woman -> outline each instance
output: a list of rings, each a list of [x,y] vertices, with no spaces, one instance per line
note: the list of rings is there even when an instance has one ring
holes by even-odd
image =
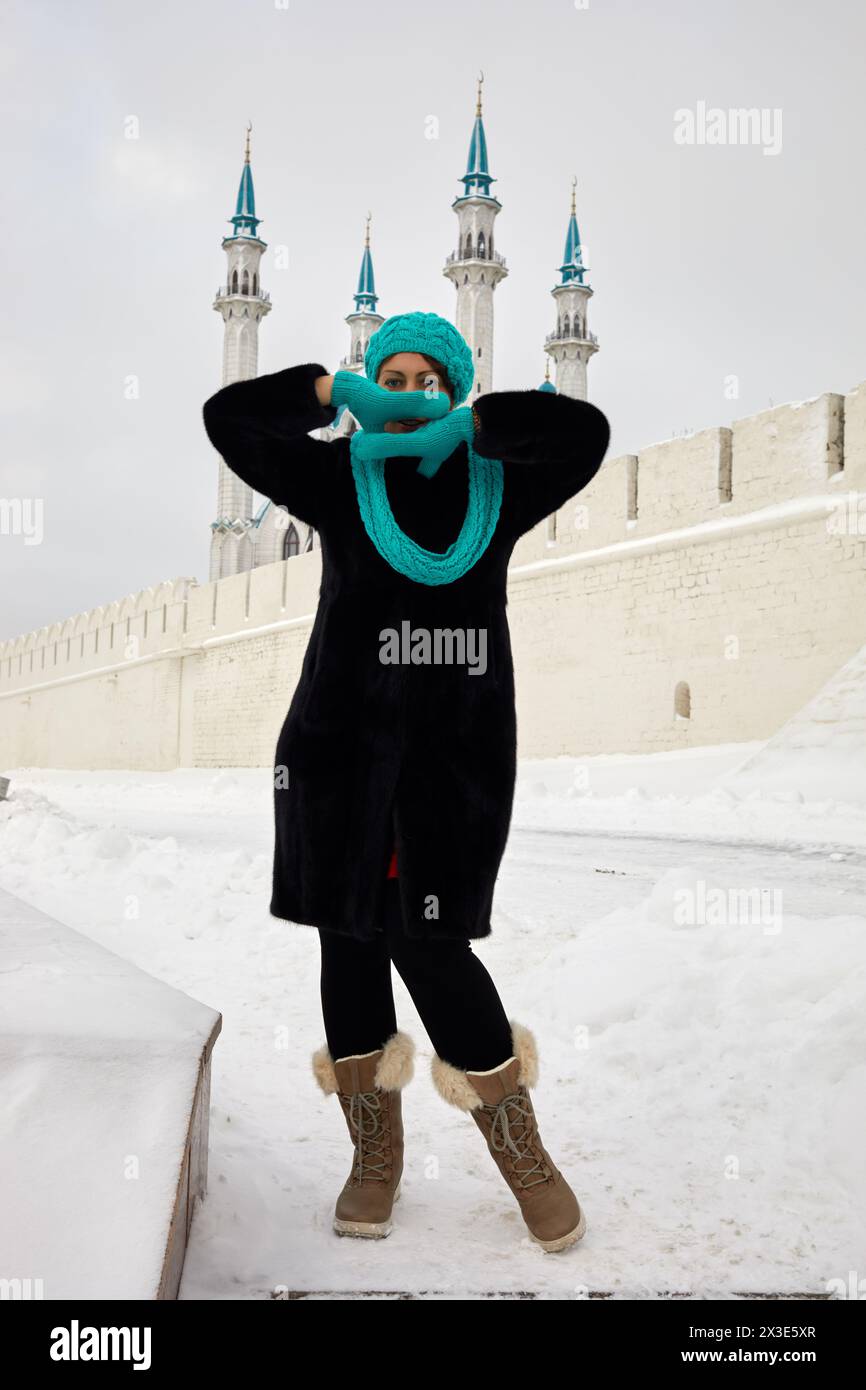
[[[529,1093],[537,1078],[537,1047],[530,1029],[508,1018],[491,978],[470,943],[489,934],[493,891],[510,824],[516,766],[513,666],[505,609],[508,559],[519,537],[583,488],[599,469],[610,433],[604,414],[587,402],[535,390],[487,393],[465,407],[475,374],[471,349],[453,325],[434,313],[393,315],[371,336],[364,360],[366,378],[311,363],[226,386],[205,403],[206,433],[229,467],[249,485],[318,530],[323,574],[318,607],[298,683],[277,743],[275,766],[275,850],[271,914],[319,929],[322,997],[326,1042],[312,1056],[313,1073],[325,1094],[337,1093],[355,1148],[352,1171],[337,1201],[334,1224],[340,1234],[387,1236],[403,1169],[402,1088],[413,1076],[414,1041],[397,1028],[391,986],[392,961],[407,986],[433,1044],[432,1079],[442,1098],[471,1114],[519,1205],[530,1235],[546,1250],[560,1250],[584,1234],[585,1221],[577,1199],[541,1143]],[[313,439],[310,431],[332,423],[345,404],[362,427],[349,438]]]

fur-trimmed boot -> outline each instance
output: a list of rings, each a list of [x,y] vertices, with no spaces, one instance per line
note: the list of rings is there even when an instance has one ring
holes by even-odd
[[[513,1195],[517,1198],[530,1237],[548,1251],[560,1251],[581,1238],[587,1226],[578,1199],[542,1144],[528,1088],[536,1086],[538,1074],[537,1040],[528,1028],[511,1020],[513,1056],[498,1067],[486,1072],[463,1071],[434,1054],[431,1065],[432,1080],[444,1100],[470,1113],[487,1140],[488,1147]]]
[[[381,1049],[334,1060],[326,1043],[312,1055],[313,1076],[325,1094],[337,1094],[355,1147],[352,1170],[337,1200],[333,1228],[341,1235],[384,1237],[390,1233],[393,1202],[399,1197],[403,1166],[403,1136],[401,1090],[414,1075],[414,1042],[408,1034],[397,1030]]]

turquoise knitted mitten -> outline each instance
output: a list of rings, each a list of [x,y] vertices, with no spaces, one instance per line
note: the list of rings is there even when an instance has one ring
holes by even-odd
[[[445,391],[389,391],[366,378],[342,369],[334,375],[330,402],[335,406],[346,405],[365,430],[380,431],[384,424],[392,421],[417,418],[436,420],[450,412],[450,401]]]
[[[471,442],[475,431],[473,414],[470,407],[463,406],[451,411],[445,417],[405,433],[377,432],[362,431],[353,438],[354,455],[361,462],[395,456],[421,457],[417,471],[427,478],[433,477],[445,459],[449,457],[462,441]]]

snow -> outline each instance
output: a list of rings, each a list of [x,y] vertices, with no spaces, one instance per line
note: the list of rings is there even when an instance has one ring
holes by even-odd
[[[223,1013],[223,1030],[214,1048],[208,1195],[193,1224],[180,1298],[256,1300],[285,1289],[343,1294],[408,1290],[434,1296],[532,1291],[545,1298],[582,1297],[590,1289],[643,1298],[668,1290],[726,1299],[747,1291],[816,1291],[862,1267],[866,1232],[863,990],[866,973],[866,795],[850,801],[851,777],[837,781],[830,749],[811,751],[826,767],[820,803],[799,789],[796,759],[786,779],[739,788],[738,774],[761,755],[759,744],[658,754],[522,762],[510,840],[497,887],[492,935],[472,945],[495,979],[510,1017],[530,1026],[539,1042],[540,1078],[533,1095],[542,1138],[586,1207],[588,1234],[571,1250],[550,1256],[534,1245],[473,1121],[440,1100],[429,1077],[430,1044],[399,975],[393,974],[399,1024],[417,1041],[416,1075],[404,1093],[406,1169],[392,1234],[382,1242],[341,1239],[330,1229],[334,1200],[350,1169],[351,1151],[342,1112],[315,1084],[309,1058],[322,1041],[317,931],[269,917],[272,795],[268,769],[164,773],[11,771],[10,801],[0,803],[0,885],[151,974]],[[71,1104],[66,1125],[73,1136],[82,1118]]]
[[[855,825],[860,821],[855,806],[866,797],[866,651],[864,645],[771,740],[737,770],[735,784],[739,792],[790,794],[817,807],[823,803],[827,810],[840,801],[849,803],[848,812]]]
[[[600,832],[679,836],[728,843],[759,842],[779,846],[818,847],[831,843],[854,849],[866,849],[866,730],[858,748],[852,739],[843,752],[832,745],[811,747],[806,757],[783,740],[729,745],[715,749],[693,749],[639,756],[615,755],[537,760],[520,764],[513,823],[524,829],[545,829],[580,834]]]
[[[6,1277],[39,1278],[44,1298],[154,1298],[159,1285],[202,1052],[219,1018],[216,1013],[7,893],[0,890],[0,974],[3,1000],[0,1054],[5,1135],[0,1216],[0,1240]],[[115,832],[99,831],[99,854],[111,857],[119,838]]]

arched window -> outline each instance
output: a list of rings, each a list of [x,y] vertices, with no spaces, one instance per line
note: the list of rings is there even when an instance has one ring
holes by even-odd
[[[355,362],[360,363],[363,359],[363,348],[360,340],[357,340],[354,357]]]
[[[690,688],[687,682],[681,681],[675,686],[675,718],[689,719],[691,716],[691,707]]]
[[[238,293],[238,275],[237,268],[235,268],[232,274],[231,283],[231,293]]]
[[[241,293],[245,295],[249,295],[250,289],[249,273],[248,269],[244,269],[242,280],[242,286]]]
[[[252,290],[254,296],[258,294],[258,276],[256,271],[253,273]]]
[[[314,548],[314,541],[315,533],[314,528],[309,527],[304,546],[304,553],[311,552]]]
[[[290,523],[285,534],[283,550],[283,559],[294,557],[299,554],[299,538],[298,533],[294,525]]]
[[[570,336],[570,318],[568,314],[565,314],[563,322],[563,336],[566,337]]]
[[[480,230],[478,237],[477,254],[480,259],[486,259],[486,241],[484,232]]]

